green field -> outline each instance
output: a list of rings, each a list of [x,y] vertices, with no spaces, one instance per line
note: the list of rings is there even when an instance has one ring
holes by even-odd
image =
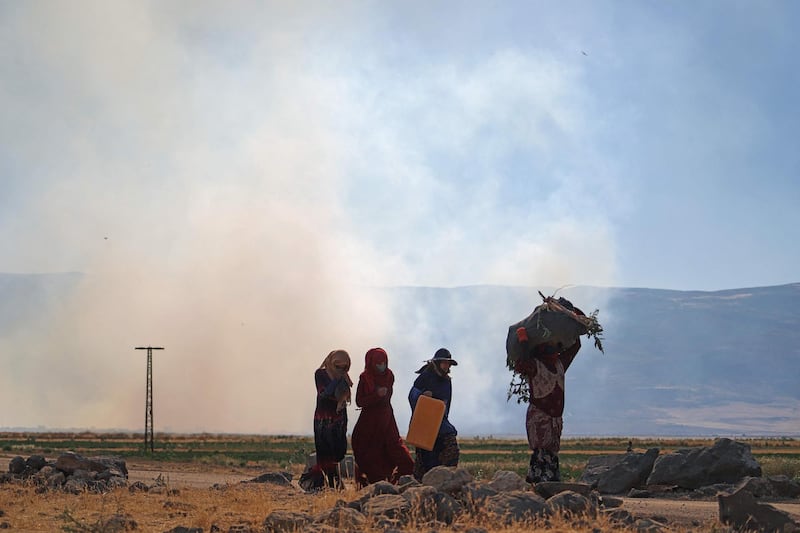
[[[224,466],[251,467],[265,469],[284,469],[298,473],[305,464],[306,456],[314,451],[313,437],[298,436],[219,435],[209,434],[155,434],[155,452],[145,452],[142,435],[122,433],[0,433],[0,452],[4,455],[42,455],[50,459],[66,451],[73,451],[86,456],[103,455],[117,455],[129,459]],[[529,458],[528,445],[524,441],[489,438],[459,439],[461,449],[460,466],[466,468],[478,479],[490,479],[497,470],[512,470],[524,476]],[[742,438],[737,440],[750,444],[754,456],[761,465],[764,475],[784,475],[800,480],[800,438]],[[565,480],[578,480],[591,455],[623,453],[629,444],[627,438],[567,438],[562,440],[560,459],[562,475]],[[633,450],[641,452],[656,446],[664,453],[680,448],[712,445],[713,439],[632,439]]]

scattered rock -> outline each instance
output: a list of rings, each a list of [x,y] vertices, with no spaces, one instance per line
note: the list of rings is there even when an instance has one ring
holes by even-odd
[[[346,507],[338,507],[322,513],[315,519],[315,522],[329,525],[338,529],[355,530],[359,531],[364,529],[367,521],[366,517],[361,513],[353,509]]]
[[[474,479],[472,475],[465,469],[456,467],[437,466],[426,472],[421,481],[423,485],[429,485],[435,487],[437,491],[444,492],[454,495],[459,495],[463,487]]]
[[[543,498],[535,493],[524,491],[514,491],[510,492],[500,493],[487,499],[485,503],[485,509],[488,513],[496,516],[506,524],[510,524],[516,521],[523,521],[530,520],[534,518],[547,515],[549,511],[547,504]]]
[[[269,514],[265,519],[263,523],[265,530],[269,533],[279,533],[299,531],[304,530],[305,526],[313,520],[308,514],[299,512],[291,511],[277,510]]]
[[[15,475],[21,475],[25,472],[26,462],[24,458],[20,456],[15,456],[9,463],[8,472]]]
[[[551,482],[539,482],[534,485],[534,491],[545,499],[547,499],[563,491],[571,491],[588,497],[592,490],[592,485],[588,483]]]
[[[117,532],[124,531],[132,531],[138,528],[137,522],[129,515],[115,514],[104,521],[99,531]]]
[[[526,490],[529,485],[524,479],[515,472],[509,471],[498,470],[488,485],[489,487],[498,492],[505,492],[517,490]]]
[[[488,497],[497,495],[498,491],[494,490],[486,484],[473,481],[462,487],[462,493],[461,498],[469,507],[473,509],[482,505]]]
[[[386,517],[392,519],[402,519],[407,517],[411,507],[407,499],[401,495],[385,494],[381,494],[373,497],[366,501],[362,506],[362,510],[365,515],[372,517]]]
[[[754,477],[746,477],[733,489],[727,492],[732,492],[736,490],[743,489],[751,493],[754,497],[759,498],[767,497],[776,498],[789,498],[793,499],[800,496],[800,482],[791,479],[786,476],[771,476],[766,478]]]
[[[242,483],[265,483],[283,486],[291,486],[291,473],[288,478],[285,473],[267,472]]]
[[[730,525],[742,530],[773,531],[795,531],[800,530],[800,525],[792,519],[790,515],[767,504],[757,502],[754,496],[744,488],[740,488],[730,495],[720,494],[717,497],[719,508],[719,519],[724,524]]]
[[[546,502],[552,510],[558,510],[567,515],[595,515],[596,509],[587,497],[572,491],[564,491],[550,498]]]
[[[605,495],[601,497],[600,503],[604,509],[611,509],[621,507],[623,504],[623,500],[620,498]]]

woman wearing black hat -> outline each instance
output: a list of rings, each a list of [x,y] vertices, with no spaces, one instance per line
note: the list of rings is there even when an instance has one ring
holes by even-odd
[[[433,451],[428,451],[417,448],[414,469],[414,477],[420,481],[425,473],[437,465],[457,466],[459,458],[459,449],[456,438],[457,430],[450,422],[448,418],[452,393],[452,386],[450,376],[450,367],[458,364],[447,349],[441,347],[427,363],[417,371],[418,375],[409,393],[409,400],[413,413],[419,396],[424,395],[444,401],[445,405],[445,410]]]

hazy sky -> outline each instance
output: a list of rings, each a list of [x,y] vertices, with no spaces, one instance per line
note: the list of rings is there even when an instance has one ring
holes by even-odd
[[[0,0],[0,272],[32,273],[76,271],[87,275],[81,290],[41,327],[18,332],[5,346],[26,346],[26,361],[14,363],[19,373],[47,368],[82,392],[104,375],[104,395],[132,370],[107,359],[118,347],[153,342],[195,359],[164,357],[165,373],[178,381],[175,412],[196,406],[198,390],[229,421],[231,410],[240,410],[235,427],[263,431],[258,412],[241,408],[244,391],[257,391],[265,406],[281,404],[285,391],[262,376],[306,374],[331,348],[350,348],[359,368],[365,349],[383,342],[388,320],[385,301],[358,287],[406,285],[447,286],[490,284],[559,286],[566,284],[711,290],[796,282],[799,278],[800,120],[799,3],[790,1],[608,2],[18,2]],[[55,389],[42,394],[37,410],[66,425],[87,420],[106,426],[118,416],[120,406],[93,401],[64,403]],[[120,402],[139,406],[142,391],[133,388]],[[246,376],[233,395],[228,378]],[[297,431],[290,418],[272,427]]]

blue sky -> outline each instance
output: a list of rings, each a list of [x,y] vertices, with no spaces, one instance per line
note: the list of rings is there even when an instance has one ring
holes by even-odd
[[[226,332],[196,345],[246,348],[276,332],[294,332],[288,320],[317,313],[326,318],[325,332],[308,352],[320,354],[351,341],[349,323],[370,324],[354,344],[365,348],[381,343],[382,304],[345,287],[416,285],[448,287],[477,284],[545,286],[582,285],[711,290],[797,282],[800,271],[798,149],[800,76],[797,57],[800,4],[788,1],[738,2],[244,2],[80,2],[0,2],[0,250],[0,272],[84,272],[94,281],[75,304],[79,329],[98,317],[127,324],[130,332],[109,325],[94,350],[175,335],[159,329],[167,317],[191,307],[195,314],[170,330]],[[287,320],[243,341],[230,328],[278,315]],[[356,302],[334,321],[319,302]],[[205,372],[219,372],[209,353]]]

